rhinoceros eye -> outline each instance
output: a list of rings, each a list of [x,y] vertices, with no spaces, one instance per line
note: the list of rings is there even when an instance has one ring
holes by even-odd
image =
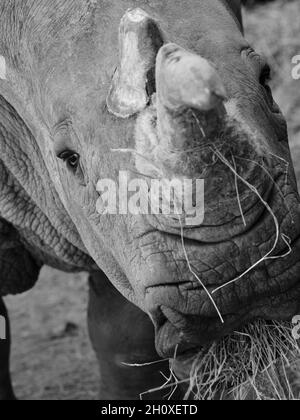
[[[64,161],[67,165],[69,169],[75,173],[76,173],[80,163],[80,158],[79,154],[68,150],[63,152],[58,155],[58,158]]]
[[[70,173],[75,176],[80,185],[85,186],[87,185],[86,175],[84,173],[79,154],[73,151],[69,150],[66,150],[62,152],[57,154],[57,157],[65,162],[68,169]]]

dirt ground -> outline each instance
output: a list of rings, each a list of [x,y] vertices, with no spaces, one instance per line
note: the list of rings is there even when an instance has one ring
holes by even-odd
[[[12,376],[17,396],[22,399],[49,400],[64,400],[97,399],[98,367],[88,339],[86,323],[87,291],[86,275],[67,275],[44,267],[39,283],[34,290],[21,296],[6,299],[9,308],[12,324],[13,347],[12,352]],[[294,158],[300,175],[300,82],[293,81],[291,77],[291,58],[300,53],[300,31],[299,26],[300,2],[296,0],[287,2],[277,1],[247,12],[246,19],[246,31],[248,39],[267,56],[274,70],[275,95],[289,121],[291,142]]]
[[[39,283],[32,291],[21,296],[7,298],[6,302],[9,308],[12,326],[12,373],[16,394],[20,399],[49,400],[78,400],[85,399],[92,400],[97,399],[98,366],[88,338],[86,318],[87,308],[87,280],[86,275],[69,275],[45,267],[42,271]]]

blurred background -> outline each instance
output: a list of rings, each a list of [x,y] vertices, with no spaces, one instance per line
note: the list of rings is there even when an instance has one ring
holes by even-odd
[[[86,323],[87,293],[86,275],[68,275],[44,267],[38,285],[30,292],[21,296],[6,298],[12,322],[12,373],[17,396],[22,399],[73,399],[97,399],[98,366],[88,339]],[[281,107],[288,121],[289,127],[291,148],[297,171],[300,176],[300,80],[296,81],[292,79],[292,57],[300,54],[300,0],[283,0],[265,1],[245,0],[244,20],[246,36],[255,49],[266,56],[273,70],[272,86],[275,98]]]
[[[292,70],[294,66],[292,63],[293,56],[300,55],[300,0],[256,0],[244,0],[245,7],[244,14],[244,20],[246,37],[259,53],[263,53],[267,58],[273,72],[271,83],[275,99],[279,104],[288,121],[290,142],[292,154],[295,163],[295,167],[299,180],[300,170],[300,80],[294,80],[291,75]]]

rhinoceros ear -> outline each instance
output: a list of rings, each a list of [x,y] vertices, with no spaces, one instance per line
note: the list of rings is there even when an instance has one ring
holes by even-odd
[[[157,54],[164,42],[162,35],[155,21],[148,16],[147,13],[140,9],[134,9],[126,12],[121,21],[119,32],[119,64],[113,78],[109,94],[107,98],[107,105],[109,112],[120,118],[128,118],[143,110],[149,101],[148,93],[146,88],[149,75],[154,73],[155,63]]]

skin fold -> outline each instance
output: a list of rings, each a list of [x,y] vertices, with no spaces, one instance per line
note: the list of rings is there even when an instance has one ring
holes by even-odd
[[[240,1],[202,0],[109,0],[22,1],[10,0],[0,5],[0,54],[5,60],[5,76],[0,82],[0,296],[21,293],[32,288],[38,278],[40,268],[45,264],[67,272],[88,271],[90,275],[89,331],[99,360],[101,379],[101,398],[137,399],[143,391],[163,385],[160,369],[168,371],[168,363],[145,367],[135,372],[121,362],[143,363],[180,354],[217,340],[255,319],[289,320],[300,311],[300,238],[300,201],[288,143],[286,123],[273,99],[267,83],[269,69],[263,58],[256,54],[243,36]],[[176,175],[205,179],[205,220],[201,226],[182,229],[165,216],[125,215],[100,215],[96,208],[99,195],[96,189],[99,179],[118,180],[119,171],[127,171],[134,178],[137,172],[146,179],[154,176],[142,156],[146,157],[169,178]],[[168,72],[168,48],[161,50],[160,61],[155,62],[156,54],[147,54],[155,43],[153,39],[179,46],[183,58],[189,52],[210,63],[207,71],[217,75],[227,95],[219,105],[217,116],[214,107],[207,112],[196,108],[196,117],[208,132],[203,138],[189,107],[171,110],[167,101],[169,91],[148,97]],[[136,113],[118,117],[113,113],[115,102],[109,109],[107,100],[113,81],[118,82],[116,68],[120,67],[120,41],[117,37],[121,20],[128,9],[139,7],[151,18],[152,29],[138,48],[139,57],[150,57],[143,68],[147,78],[142,104]],[[9,343],[0,341],[0,399],[13,398],[8,372]],[[166,133],[177,127],[179,148],[169,149],[174,137],[167,143],[159,127],[163,127]],[[223,324],[202,284],[214,298],[223,318]],[[118,149],[136,150],[139,154],[113,152]],[[271,251],[274,258],[255,264]],[[199,150],[193,154],[187,153],[188,147],[197,145]],[[7,318],[5,307],[1,299],[1,313]],[[201,280],[201,285],[191,271],[191,266]],[[184,82],[184,74],[180,72],[177,80]],[[239,281],[219,289],[240,276]]]

